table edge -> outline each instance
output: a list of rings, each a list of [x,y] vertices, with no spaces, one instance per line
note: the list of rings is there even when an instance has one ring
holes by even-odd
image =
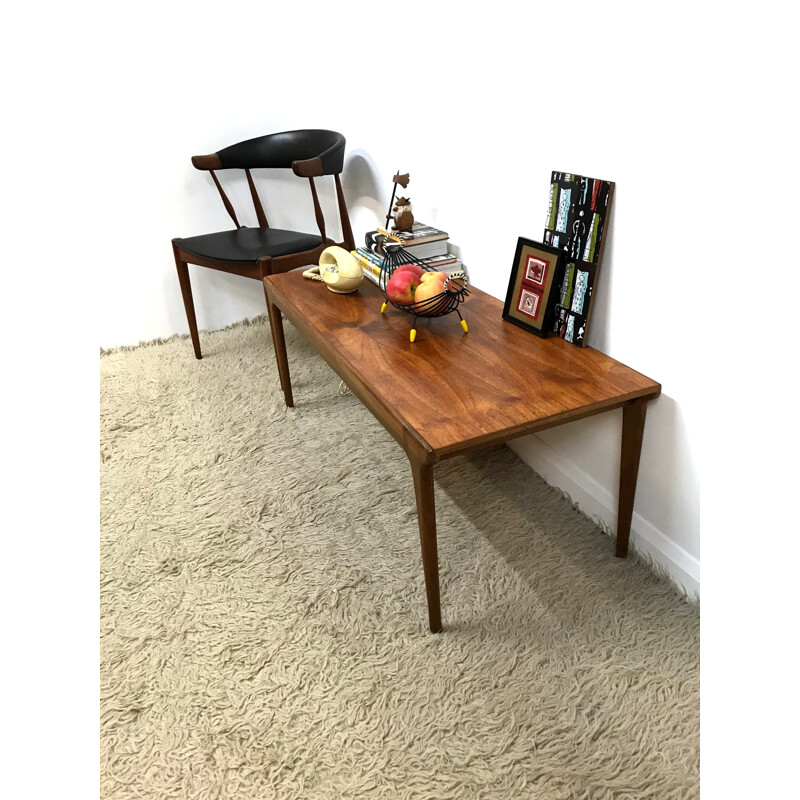
[[[495,434],[478,436],[455,445],[442,447],[434,450],[438,460],[481,449],[524,436],[529,435],[568,423],[577,421],[621,408],[634,401],[641,400],[650,401],[660,396],[662,386],[658,385],[657,389],[633,392],[606,402],[602,402],[576,410],[570,410],[543,420],[513,426]]]

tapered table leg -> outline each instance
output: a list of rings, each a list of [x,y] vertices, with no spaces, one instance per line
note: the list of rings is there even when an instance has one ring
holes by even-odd
[[[285,402],[287,407],[293,407],[293,398],[282,319],[281,310],[267,299],[268,313],[281,386],[284,394]]]
[[[410,459],[413,476],[419,524],[422,558],[426,589],[430,630],[436,634],[442,630],[441,620],[437,542],[433,472],[433,465],[416,462]]]
[[[627,554],[639,465],[646,413],[647,400],[635,400],[623,406],[623,417],[619,497],[616,549],[616,557],[624,558]]]

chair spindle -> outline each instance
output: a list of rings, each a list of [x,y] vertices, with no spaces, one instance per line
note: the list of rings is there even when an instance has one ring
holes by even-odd
[[[313,177],[309,177],[310,184],[315,208],[315,214],[319,230],[323,240],[327,239],[326,234],[324,217],[320,205]]]
[[[242,227],[239,223],[232,205],[228,198],[215,174],[214,170],[209,170],[213,180],[219,192],[224,205],[234,223],[238,229]]]
[[[269,225],[254,182],[249,169],[245,169],[247,179],[254,205],[259,226],[263,228],[268,228]]]
[[[342,237],[348,249],[351,250],[355,249],[355,243],[352,230],[350,223],[341,182],[338,174],[334,175],[337,195],[338,206],[342,232]]]

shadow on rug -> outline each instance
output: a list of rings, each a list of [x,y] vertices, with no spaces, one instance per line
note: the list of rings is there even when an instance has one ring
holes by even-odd
[[[101,783],[103,798],[547,798],[696,798],[699,794],[699,610],[639,562],[615,559],[608,536],[503,446],[437,465],[436,493],[444,633],[429,634],[410,469],[403,451],[353,395],[338,394],[339,378],[286,325],[296,409],[284,407],[267,326],[261,320],[202,335],[205,358],[197,362],[186,337],[101,354]]]

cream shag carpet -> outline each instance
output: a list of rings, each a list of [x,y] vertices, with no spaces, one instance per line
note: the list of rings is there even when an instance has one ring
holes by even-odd
[[[101,785],[103,798],[304,798],[544,798],[693,798],[699,795],[699,609],[636,559],[617,560],[607,535],[503,446],[439,464],[436,486],[444,633],[429,634],[411,474],[402,450],[353,395],[339,393],[340,380],[286,323],[296,409],[284,407],[267,326],[261,319],[202,336],[205,360],[197,362],[186,337],[101,354]]]

